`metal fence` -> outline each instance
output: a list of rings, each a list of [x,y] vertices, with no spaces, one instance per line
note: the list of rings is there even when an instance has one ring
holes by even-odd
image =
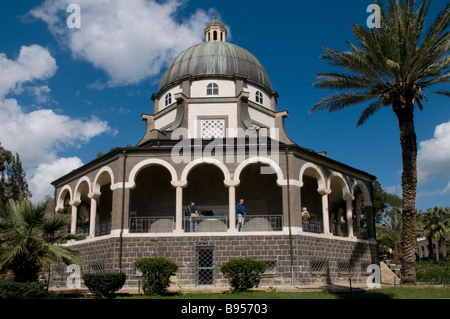
[[[252,232],[257,231],[282,231],[283,227],[283,215],[245,215],[244,220],[245,220],[244,225],[244,231]]]
[[[195,219],[188,217],[183,217],[183,228],[185,232],[227,232],[229,224],[228,216],[201,216]]]
[[[162,217],[130,217],[129,222],[129,233],[148,233],[169,232],[173,232],[175,226],[174,217],[169,217],[166,216]]]
[[[95,228],[95,236],[100,236],[107,235],[111,233],[111,219],[96,223]]]
[[[312,218],[311,217],[307,223],[303,223],[302,228],[303,226],[303,231],[307,232],[316,233],[323,233],[323,221]]]

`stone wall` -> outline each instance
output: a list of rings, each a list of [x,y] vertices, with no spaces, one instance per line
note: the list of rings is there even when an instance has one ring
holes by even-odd
[[[179,267],[176,275],[173,279],[172,288],[195,287],[197,283],[197,251],[203,249],[210,249],[214,254],[214,287],[225,287],[229,284],[220,271],[220,266],[228,260],[247,257],[264,261],[268,267],[267,273],[263,277],[261,286],[275,286],[291,285],[291,249],[289,235],[285,234],[276,234],[270,235],[266,233],[259,235],[193,236],[141,237],[124,237],[122,243],[122,271],[126,273],[127,277],[125,288],[137,288],[142,279],[137,273],[132,264],[138,259],[145,257],[164,257],[175,262]],[[352,240],[308,234],[306,235],[292,235],[292,248],[294,279],[294,285],[332,284],[347,283],[350,275],[353,282],[364,282],[368,276],[365,272],[369,264],[378,263],[375,243],[362,240]],[[82,273],[93,272],[117,272],[119,268],[119,238],[109,238],[102,240],[98,239],[89,243],[75,244],[71,247],[80,252],[83,262],[81,268]],[[68,274],[65,273],[65,266],[55,265],[52,269],[50,286],[55,287],[65,287]]]

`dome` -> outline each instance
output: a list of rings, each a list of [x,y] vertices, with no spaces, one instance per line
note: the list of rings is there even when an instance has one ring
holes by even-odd
[[[252,82],[265,88],[270,92],[273,91],[269,76],[261,64],[250,52],[236,45],[222,41],[206,41],[191,47],[183,52],[171,63],[163,76],[159,87],[159,91],[166,88],[177,82],[182,77],[191,76],[195,78],[218,77],[232,77],[236,75],[246,77],[248,82]]]

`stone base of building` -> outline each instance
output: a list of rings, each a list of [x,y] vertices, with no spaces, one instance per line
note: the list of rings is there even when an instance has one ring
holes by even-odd
[[[292,233],[284,232],[276,234],[270,233],[246,233],[215,235],[196,234],[147,236],[140,234],[127,234],[122,237],[113,235],[67,244],[73,249],[79,251],[82,261],[80,266],[81,276],[86,273],[116,272],[120,271],[128,275],[124,289],[134,289],[142,286],[142,278],[134,265],[136,260],[146,257],[164,257],[176,263],[180,267],[172,280],[171,288],[211,287],[226,287],[230,285],[220,270],[222,264],[232,259],[249,258],[260,260],[266,263],[266,269],[260,287],[271,287],[297,285],[301,286],[349,284],[349,277],[354,284],[366,282],[368,274],[367,267],[371,264],[379,264],[376,242],[372,241],[318,234]],[[51,266],[49,281],[51,288],[67,288],[69,274],[74,275],[67,272],[67,265],[60,264]]]

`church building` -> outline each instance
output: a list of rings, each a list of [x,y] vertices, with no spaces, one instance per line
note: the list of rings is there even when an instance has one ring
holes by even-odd
[[[301,147],[288,137],[284,124],[288,117],[288,111],[278,109],[277,95],[263,66],[249,51],[227,41],[227,29],[221,21],[214,19],[205,28],[205,41],[186,49],[169,65],[162,78],[158,90],[152,97],[154,108],[153,114],[142,114],[145,130],[142,139],[133,147],[118,147],[54,181],[57,214],[71,214],[70,232],[86,234],[83,240],[68,242],[67,246],[81,253],[81,273],[110,272],[124,272],[127,276],[125,287],[137,289],[142,279],[134,261],[144,257],[165,257],[180,266],[172,282],[173,287],[227,286],[228,282],[220,271],[220,266],[231,259],[251,258],[263,261],[268,266],[261,282],[262,286],[348,283],[349,276],[354,281],[366,282],[368,264],[378,263],[373,210],[372,184],[374,176],[329,158],[326,154]],[[66,265],[53,265],[50,274],[50,287],[66,286]],[[201,215],[193,228],[192,219],[186,211],[190,201],[194,202]],[[246,209],[243,228],[236,227],[241,217],[237,215],[236,206],[242,198]],[[302,207],[310,214],[301,216]]]

